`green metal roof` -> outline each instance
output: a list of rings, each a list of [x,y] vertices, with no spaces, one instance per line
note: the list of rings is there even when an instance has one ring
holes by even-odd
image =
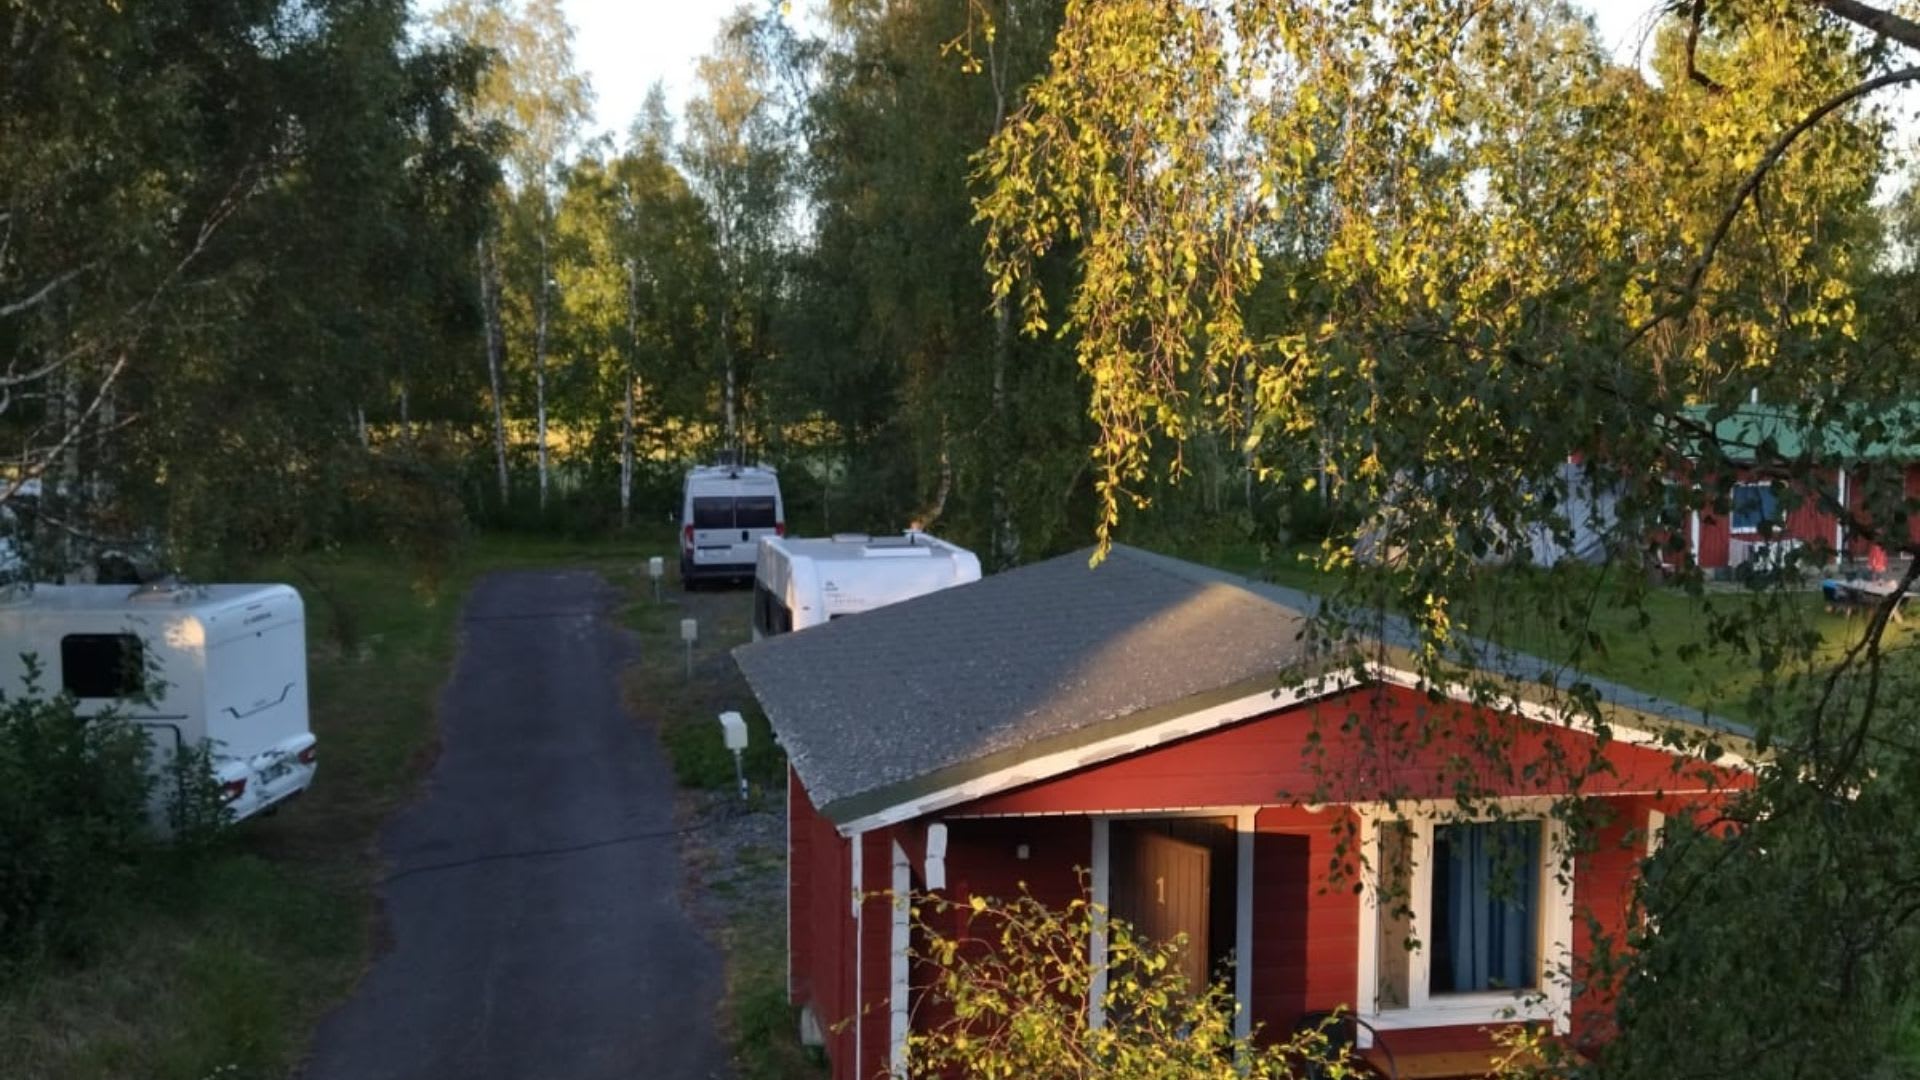
[[[1770,443],[1781,458],[1857,464],[1920,461],[1920,401],[1913,400],[1871,414],[1865,408],[1849,410],[1850,416],[1816,425],[1809,422],[1800,407],[1768,404],[1745,404],[1715,419],[1719,406],[1691,406],[1684,411],[1689,420],[1712,425],[1714,438],[1727,459],[1738,462],[1754,461],[1756,448]]]

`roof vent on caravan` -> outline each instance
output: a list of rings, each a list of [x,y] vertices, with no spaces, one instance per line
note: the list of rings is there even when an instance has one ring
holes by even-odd
[[[137,586],[128,593],[128,601],[141,604],[183,603],[205,596],[207,591],[204,586],[190,584],[173,580],[167,580],[148,583]]]

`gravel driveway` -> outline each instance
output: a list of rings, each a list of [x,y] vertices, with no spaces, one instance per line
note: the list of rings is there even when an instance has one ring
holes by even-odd
[[[628,645],[605,617],[617,596],[602,578],[589,572],[503,572],[483,578],[468,601],[462,654],[440,705],[442,751],[419,802],[391,819],[380,840],[392,872],[383,899],[392,942],[353,994],[319,1029],[304,1074],[306,1080],[595,1080],[725,1077],[727,1058],[715,1029],[722,982],[720,953],[699,932],[683,907],[674,825],[674,781],[658,740],[622,710],[616,682]]]

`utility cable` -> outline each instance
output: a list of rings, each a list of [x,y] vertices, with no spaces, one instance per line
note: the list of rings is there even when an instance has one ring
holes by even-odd
[[[493,862],[567,855],[626,844],[681,836],[702,831],[720,822],[713,821],[672,829],[630,834],[574,845],[493,853],[456,860],[405,868],[383,877],[379,883],[383,885],[416,875],[463,868]]]

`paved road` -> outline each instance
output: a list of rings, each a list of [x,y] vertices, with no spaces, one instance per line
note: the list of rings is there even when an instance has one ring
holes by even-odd
[[[602,617],[615,596],[603,579],[586,572],[516,572],[483,578],[467,604],[464,647],[441,705],[442,750],[420,801],[388,822],[381,845],[395,873],[384,896],[392,943],[352,996],[319,1028],[305,1080],[701,1080],[726,1074],[714,1016],[722,985],[719,956],[682,909],[677,844],[671,837],[623,841],[619,838],[672,829],[673,780],[657,740],[622,710],[616,680],[627,643]],[[543,855],[490,856],[574,848]]]

